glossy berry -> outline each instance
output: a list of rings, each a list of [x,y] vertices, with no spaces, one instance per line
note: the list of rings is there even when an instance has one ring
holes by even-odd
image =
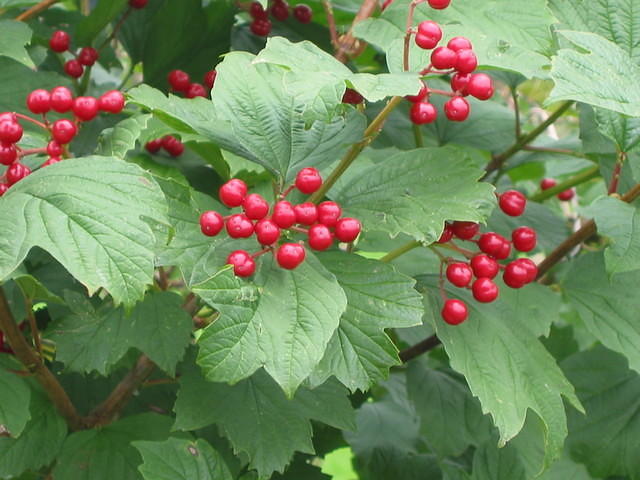
[[[321,187],[322,183],[322,179],[317,169],[311,167],[307,167],[299,171],[296,177],[295,183],[295,187],[301,192],[305,194],[311,194],[317,191]]]
[[[364,99],[363,96],[356,91],[350,88],[347,88],[344,93],[342,99],[342,103],[356,105],[362,103]]]
[[[189,87],[185,94],[186,97],[189,98],[203,97],[207,98],[207,91],[205,87],[201,84],[197,83],[192,83]]]
[[[80,62],[74,59],[67,61],[64,65],[64,70],[67,74],[73,78],[78,78],[82,76],[84,72],[84,68]]]
[[[461,50],[472,50],[473,48],[471,43],[466,37],[458,36],[453,38],[447,43],[447,47],[452,50],[457,52]]]
[[[9,143],[17,143],[22,137],[24,132],[22,126],[16,121],[5,121],[0,122],[0,142]]]
[[[53,33],[49,41],[49,45],[51,49],[56,52],[60,53],[64,52],[68,50],[70,45],[70,38],[69,34],[63,31],[59,30]]]
[[[60,86],[52,89],[50,93],[50,102],[51,108],[57,112],[61,113],[65,113],[71,110],[73,103],[73,95],[71,91],[66,87]]]
[[[50,93],[46,90],[42,89],[38,89],[33,91],[28,95],[27,100],[27,106],[30,111],[34,114],[43,114],[48,112],[51,108]]]
[[[288,229],[296,223],[296,213],[293,206],[290,202],[282,200],[276,203],[273,208],[273,212],[271,218],[277,226],[284,229]]]
[[[77,128],[74,123],[67,119],[59,119],[54,122],[51,129],[52,136],[55,141],[62,145],[67,144],[76,136],[77,132]]]
[[[557,193],[557,198],[562,201],[568,201],[572,199],[575,195],[575,190],[572,188],[569,189],[564,191],[558,194]]]
[[[540,183],[540,187],[542,190],[546,190],[551,188],[557,185],[557,183],[554,179],[548,178],[544,178]]]
[[[309,230],[308,237],[308,242],[310,247],[315,250],[320,251],[325,250],[331,246],[333,242],[333,236],[331,232],[327,226],[322,224],[317,224],[312,226]]]
[[[204,84],[210,91],[213,87],[217,76],[217,71],[215,70],[210,70],[205,74],[204,79]]]
[[[145,7],[147,5],[148,1],[149,0],[129,0],[129,5],[133,8],[137,9],[141,9]]]
[[[12,164],[17,158],[17,150],[13,144],[9,143],[0,142],[0,164],[7,166]]]
[[[52,140],[47,144],[46,151],[49,156],[54,157],[61,156],[63,152],[63,148],[59,143],[54,140]]]
[[[476,279],[472,285],[472,293],[474,298],[478,301],[482,303],[488,303],[492,302],[498,298],[499,292],[499,287],[489,278],[484,277]]]
[[[337,239],[341,242],[348,243],[353,242],[357,238],[360,233],[362,228],[361,224],[358,219],[346,217],[341,219],[336,223],[334,232]]]
[[[503,260],[509,257],[511,252],[511,244],[510,242],[505,240],[499,252],[497,253],[495,258],[499,260]]]
[[[410,110],[410,118],[411,122],[417,125],[420,125],[432,123],[436,121],[438,113],[437,108],[432,104],[426,101],[422,101],[413,104]]]
[[[243,250],[236,250],[230,254],[227,258],[227,264],[233,265],[234,274],[239,277],[247,277],[251,276],[255,272],[256,266],[255,261],[251,255],[247,252]]]
[[[428,50],[435,48],[442,38],[442,31],[440,27],[436,22],[430,21],[423,21],[418,26],[415,42],[421,48]]]
[[[312,11],[310,7],[305,4],[299,4],[294,7],[293,14],[296,19],[301,23],[306,24],[310,23],[312,19]]]
[[[499,272],[500,268],[498,263],[492,258],[484,254],[480,254],[473,257],[470,262],[474,275],[478,278],[487,278],[492,279],[496,277]]]
[[[300,244],[292,243],[285,243],[279,247],[276,253],[276,259],[278,263],[282,268],[290,270],[294,269],[300,265],[304,261],[306,254],[305,250]]]
[[[267,201],[259,194],[253,193],[245,197],[242,204],[243,209],[246,215],[249,219],[256,220],[260,220],[266,217],[269,211],[269,205]]]
[[[465,263],[452,263],[447,266],[446,272],[446,276],[450,283],[458,287],[466,287],[471,281],[473,274],[471,267]]]
[[[268,18],[268,12],[264,10],[263,6],[259,2],[255,1],[250,4],[249,11],[250,16],[254,19],[258,19],[263,20]]]
[[[74,114],[79,120],[84,121],[89,121],[95,118],[99,111],[99,104],[97,99],[93,97],[85,96],[87,97],[78,97],[74,99],[72,110]]]
[[[455,236],[459,238],[464,240],[468,240],[474,237],[478,233],[480,228],[479,224],[473,222],[457,221],[452,224],[452,229]]]
[[[12,122],[16,122],[18,121],[17,117],[14,113],[10,112],[2,112],[4,113],[0,113],[0,123],[6,121]]]
[[[478,241],[478,246],[482,252],[495,258],[499,257],[504,243],[508,241],[502,236],[494,232],[489,232],[481,235]]]
[[[531,260],[527,258],[521,258],[516,260],[519,265],[527,271],[526,283],[530,283],[535,280],[538,274],[538,269],[535,263]]]
[[[231,208],[241,206],[248,191],[246,183],[239,179],[234,178],[222,185],[219,190],[219,197],[221,202],[228,207]]]
[[[79,53],[77,59],[83,66],[93,66],[99,57],[99,52],[95,49],[91,47],[83,47]]]
[[[512,241],[515,249],[522,252],[528,252],[534,249],[536,245],[537,238],[536,231],[529,227],[520,227],[513,230],[512,235]]]
[[[54,164],[62,161],[62,158],[60,157],[55,156],[53,157],[47,158],[49,159],[40,166],[43,167],[43,168]]]
[[[455,67],[457,62],[457,53],[454,51],[446,47],[438,47],[432,52],[431,57],[431,62],[433,66],[437,69],[443,70],[447,70]]]
[[[8,190],[10,186],[8,184],[4,183],[0,183],[0,197],[4,195]],[[0,330],[0,341],[2,332]],[[1,348],[1,344],[0,346]]]
[[[186,92],[189,88],[191,84],[190,76],[185,72],[181,70],[171,70],[168,75],[168,81],[171,87],[175,91],[182,92]]]
[[[242,214],[236,214],[230,216],[226,221],[226,230],[228,234],[231,238],[247,238],[251,236],[254,232],[254,225],[249,218]]]
[[[515,289],[522,288],[527,282],[530,277],[530,274],[527,268],[520,262],[517,260],[508,264],[505,269],[503,276],[503,279],[506,285],[510,287]]]
[[[161,141],[163,149],[173,157],[177,157],[181,155],[184,151],[184,145],[175,137],[171,135],[166,136],[162,137]]]
[[[450,4],[452,0],[428,0],[428,3],[432,8],[437,9],[443,9],[447,8]]]
[[[125,97],[120,91],[116,90],[112,90],[105,93],[98,99],[99,109],[105,112],[115,114],[121,113],[124,108],[125,104]]]
[[[459,96],[455,96],[448,101],[444,104],[444,112],[448,119],[452,121],[461,122],[467,119],[470,113],[470,106],[468,102],[465,98]]]
[[[459,300],[455,299],[448,299],[445,303],[441,312],[442,317],[445,322],[450,325],[458,325],[464,322],[468,317],[468,309],[465,303]]]
[[[404,97],[410,102],[413,103],[421,102],[427,96],[428,92],[428,91],[427,87],[423,84],[423,85],[419,91],[416,95],[408,95]]]
[[[475,54],[472,50],[466,49],[457,51],[457,58],[455,68],[459,73],[467,74],[473,72],[477,68],[478,64],[477,58]]]
[[[263,219],[256,223],[255,228],[255,232],[257,240],[260,244],[266,246],[275,244],[279,240],[281,232],[279,227],[274,221],[267,219]]]
[[[499,200],[499,205],[502,211],[509,216],[516,217],[521,215],[524,213],[526,206],[526,197],[520,192],[513,190],[509,190],[500,195]]]
[[[206,211],[201,214],[199,221],[202,233],[208,236],[215,236],[219,234],[223,228],[225,224],[223,218],[221,214],[215,211]]]
[[[438,243],[443,244],[448,242],[453,238],[454,234],[453,228],[449,223],[445,224],[444,229],[440,237],[436,243]]]
[[[318,215],[317,209],[316,205],[310,202],[307,202],[294,206],[294,209],[296,217],[296,222],[305,225],[311,225],[317,221]]]
[[[450,83],[452,91],[453,91],[460,95],[465,96],[469,94],[467,87],[469,82],[471,78],[471,74],[456,73],[452,78]]]
[[[468,82],[466,90],[471,95],[480,100],[489,100],[494,94],[493,82],[490,76],[483,73],[478,73],[472,75]]]
[[[289,8],[288,4],[284,1],[278,0],[273,5],[270,10],[273,17],[280,21],[285,21],[289,16]]]
[[[269,19],[255,19],[250,25],[250,29],[252,33],[258,36],[268,36],[271,30],[272,25]]]
[[[13,185],[27,176],[32,172],[27,166],[17,162],[9,166],[5,173],[7,181],[9,185]]]
[[[337,203],[330,201],[326,201],[319,204],[317,208],[318,216],[318,221],[322,224],[326,225],[327,227],[331,227],[335,226],[342,213],[342,209]]]
[[[145,145],[145,149],[150,153],[154,154],[158,152],[162,147],[162,140],[163,139],[159,138],[147,142]]]

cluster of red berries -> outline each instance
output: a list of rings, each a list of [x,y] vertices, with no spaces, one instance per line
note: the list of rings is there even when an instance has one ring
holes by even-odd
[[[206,98],[213,87],[217,74],[216,70],[211,70],[206,73],[203,80],[203,84],[192,82],[189,74],[181,70],[172,70],[168,75],[168,81],[173,91],[183,93],[186,98],[204,97]]]
[[[525,225],[512,230],[511,241],[495,232],[480,233],[480,226],[473,222],[454,222],[447,225],[438,243],[449,243],[455,237],[459,239],[476,243],[479,251],[473,252],[461,249],[452,245],[469,259],[468,263],[447,259],[446,277],[449,282],[457,287],[470,289],[475,300],[482,303],[490,303],[497,299],[500,290],[493,280],[501,270],[504,270],[502,277],[505,284],[511,288],[518,289],[534,281],[538,273],[537,265],[529,258],[518,258],[503,266],[498,261],[508,259],[512,252],[512,247],[519,252],[530,252],[536,247],[537,237],[535,230]],[[504,213],[513,217],[522,216],[526,207],[526,198],[522,193],[510,189],[499,196],[499,206]],[[467,304],[458,299],[446,299],[441,314],[445,322],[452,325],[457,325],[465,321],[468,316]]]
[[[575,188],[570,188],[561,192],[556,195],[559,200],[564,201],[570,201],[575,195]],[[543,191],[551,188],[557,185],[557,183],[554,179],[548,178],[544,178],[540,183],[540,187]]]
[[[64,66],[64,70],[66,74],[73,78],[78,78],[83,75],[85,67],[90,67],[94,65],[99,58],[99,51],[92,47],[84,47],[74,54],[74,58],[65,62]],[[69,50],[71,42],[70,36],[66,31],[58,30],[53,33],[49,41],[49,45],[51,50],[58,53],[63,53]]]
[[[250,26],[251,32],[258,36],[266,36],[271,32],[272,24],[269,18],[270,15],[277,20],[284,21],[288,19],[292,10],[293,15],[300,23],[307,24],[311,22],[312,18],[312,10],[307,4],[298,4],[292,9],[285,0],[275,0],[269,9],[265,10],[259,2],[255,1],[250,4],[249,9],[249,13],[253,20]]]
[[[216,236],[225,228],[230,238],[248,238],[255,234],[258,243],[264,248],[260,251],[250,255],[246,250],[236,250],[227,257],[227,264],[233,265],[235,275],[245,278],[254,274],[256,267],[255,258],[267,252],[273,253],[279,266],[289,270],[297,268],[304,260],[306,255],[303,240],[297,243],[287,242],[277,245],[282,236],[289,237],[295,233],[307,234],[307,243],[312,250],[322,251],[328,249],[336,239],[341,242],[348,243],[353,242],[361,232],[361,223],[355,218],[341,218],[342,208],[336,203],[328,200],[317,205],[310,202],[293,205],[284,199],[295,188],[307,195],[315,192],[322,186],[322,179],[317,169],[308,167],[303,169],[298,173],[294,184],[280,194],[272,209],[269,204],[261,195],[254,193],[248,194],[247,186],[241,179],[232,179],[222,185],[219,191],[219,198],[224,205],[231,208],[242,207],[243,212],[225,217],[214,211],[205,211],[200,218],[201,231],[208,236]]]
[[[166,136],[156,139],[150,141],[145,144],[145,148],[149,153],[154,154],[158,153],[160,149],[164,149],[167,153],[174,157],[178,157],[183,153],[185,148],[183,144],[179,139],[174,136],[170,135],[166,135]]]
[[[136,9],[141,9],[145,8],[148,3],[148,0],[129,0],[129,6]]]
[[[67,87],[59,86],[49,91],[42,89],[36,89],[27,96],[27,106],[31,113],[42,116],[43,121],[36,120],[28,116],[13,112],[0,113],[0,164],[8,166],[5,172],[0,178],[0,196],[4,194],[11,186],[30,174],[31,170],[19,160],[29,155],[38,155],[45,154],[49,157],[40,167],[44,167],[61,161],[65,152],[65,145],[71,142],[77,134],[81,123],[94,119],[100,111],[117,114],[123,110],[125,103],[124,95],[120,92],[115,90],[109,91],[98,98],[83,96],[74,98],[72,93]],[[24,132],[20,120],[31,123],[47,131],[51,137],[46,147],[31,149],[22,149],[17,144],[22,139]],[[63,118],[50,123],[47,119],[47,113],[52,110],[59,113],[73,112],[75,118],[72,120]]]

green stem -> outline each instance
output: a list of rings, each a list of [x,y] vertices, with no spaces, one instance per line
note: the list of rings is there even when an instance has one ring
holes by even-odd
[[[388,263],[392,261],[406,253],[422,245],[422,243],[414,240],[407,243],[390,252],[379,260],[385,263]]]
[[[599,174],[599,166],[594,166],[567,180],[562,182],[551,188],[542,191],[530,197],[530,200],[536,202],[540,202],[552,197],[557,194],[575,186],[582,184],[598,176]]]
[[[78,95],[81,96],[85,94],[89,86],[89,82],[91,77],[91,73],[92,67],[90,66],[85,69],[85,70],[81,81],[77,89]]]
[[[412,125],[414,137],[416,145],[417,148],[421,148],[424,147],[424,143],[422,133],[419,125],[414,124]]]

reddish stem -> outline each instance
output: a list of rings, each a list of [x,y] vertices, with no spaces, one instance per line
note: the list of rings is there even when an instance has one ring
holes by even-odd
[[[611,181],[608,190],[608,194],[610,195],[617,192],[623,164],[626,159],[626,152],[619,152],[617,160],[613,171]]]
[[[47,151],[46,147],[41,147],[43,148],[39,148],[20,150],[17,155],[21,158],[29,155],[40,154],[46,153]]]
[[[296,185],[291,185],[279,195],[280,200],[281,199],[284,199],[294,190],[295,186]]]
[[[290,226],[290,230],[293,231],[300,233],[308,234],[309,232],[309,230],[304,228],[292,226],[291,228]]]
[[[16,117],[24,120],[34,124],[46,130],[48,130],[48,128],[45,124],[26,115],[15,112],[13,112],[13,113]]]
[[[409,71],[409,58],[410,42],[413,29],[413,22],[414,12],[417,5],[424,2],[426,0],[412,0],[409,6],[406,25],[404,41],[403,60],[403,67],[404,71]]]
[[[270,246],[268,246],[257,252],[256,252],[250,256],[252,256],[252,258],[256,258],[269,252],[273,250],[274,249]]]
[[[436,89],[432,89],[430,87],[428,90],[430,94],[435,94],[449,97],[453,97],[457,95],[453,92]]]

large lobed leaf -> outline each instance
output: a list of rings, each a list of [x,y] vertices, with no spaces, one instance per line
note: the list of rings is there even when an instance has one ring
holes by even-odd
[[[21,21],[5,20],[0,20],[0,56],[10,57],[27,66],[33,68],[35,67],[33,61],[24,47],[31,42],[32,32],[28,25]]]

